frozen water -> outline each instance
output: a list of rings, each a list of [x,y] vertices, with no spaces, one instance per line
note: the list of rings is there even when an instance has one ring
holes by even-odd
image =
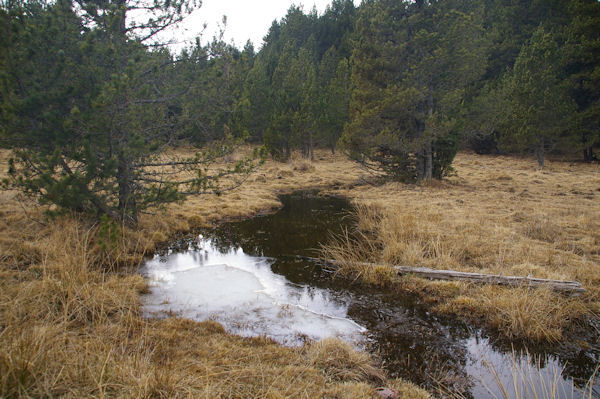
[[[365,329],[347,317],[347,304],[331,295],[330,291],[304,285],[292,284],[282,276],[272,272],[268,258],[249,256],[239,247],[224,253],[215,248],[210,241],[199,236],[197,247],[182,253],[171,253],[165,256],[156,256],[145,264],[142,272],[150,279],[151,294],[145,297],[145,312],[157,315],[171,313],[198,320],[214,320],[223,324],[228,331],[245,336],[265,335],[282,343],[290,345],[301,344],[306,338],[316,340],[335,336],[348,341],[359,341]]]

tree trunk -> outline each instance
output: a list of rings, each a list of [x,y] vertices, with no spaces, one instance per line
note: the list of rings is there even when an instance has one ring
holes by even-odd
[[[314,147],[313,136],[312,132],[309,132],[309,146],[310,160],[313,161],[314,159]]]
[[[118,27],[119,27],[119,35],[121,39],[125,41],[126,39],[127,32],[126,23],[126,0],[117,0],[117,2],[116,3],[119,9],[120,15],[120,19]]]
[[[597,159],[593,151],[593,147],[585,147],[583,151],[584,161],[587,162],[592,162]]]
[[[431,180],[433,173],[433,163],[432,138],[428,136],[424,151],[426,160],[425,169],[425,180]],[[427,98],[428,116],[430,119],[433,115],[433,95],[431,87],[429,89],[429,93]],[[422,129],[425,130],[425,125]]]
[[[538,287],[548,287],[558,292],[570,295],[580,295],[586,292],[585,288],[578,281],[557,280],[545,279],[526,276],[508,276],[456,271],[452,270],[434,269],[422,267],[400,266],[393,266],[389,266],[400,275],[411,274],[422,278],[455,281],[467,281],[485,284],[494,284],[511,286]],[[330,265],[337,268],[343,263],[337,260],[313,258],[301,256],[298,257],[325,265]],[[385,266],[366,262],[356,262],[362,266],[373,267],[378,267]]]
[[[425,173],[426,165],[426,155],[423,148],[416,153],[417,162],[416,166],[417,170],[417,181],[420,182],[425,178],[426,172]],[[425,128],[424,121],[417,121],[417,138],[422,138]]]
[[[428,140],[425,147],[425,177],[424,175],[425,180],[431,180],[432,178],[433,166],[433,161],[432,156],[433,158],[432,144],[430,140]]]
[[[423,181],[425,174],[425,156],[423,151],[419,151],[417,154],[417,181],[419,182]]]
[[[535,151],[537,160],[538,161],[538,165],[540,168],[544,168],[545,161],[544,156],[544,141],[545,140],[541,139]]]
[[[119,199],[118,208],[122,220],[132,224],[137,224],[137,212],[134,195],[133,194],[133,181],[132,166],[130,161],[124,154],[120,154],[118,160],[117,177],[116,175],[119,192]]]

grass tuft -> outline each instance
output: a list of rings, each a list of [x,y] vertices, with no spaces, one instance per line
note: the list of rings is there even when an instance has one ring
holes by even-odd
[[[307,349],[307,357],[310,365],[322,369],[329,379],[336,381],[347,381],[366,382],[368,381],[380,383],[384,381],[385,377],[381,370],[375,367],[370,356],[363,352],[357,352],[348,344],[335,339],[326,339],[310,344]]]
[[[439,312],[458,315],[488,326],[511,339],[554,342],[561,339],[567,329],[587,318],[598,318],[600,304],[600,218],[592,216],[600,214],[600,201],[590,201],[587,197],[598,195],[577,188],[600,186],[600,166],[554,162],[542,173],[526,160],[507,157],[484,157],[460,153],[455,163],[457,174],[440,185],[415,186],[390,183],[375,187],[360,186],[341,191],[355,200],[355,227],[326,245],[322,253],[323,257],[337,260],[342,266],[337,274],[346,278],[384,286],[394,286],[408,293],[419,295]],[[504,288],[460,283],[443,283],[408,277],[400,279],[386,265],[399,265],[495,274],[526,276],[580,281],[588,292],[580,298],[566,298],[548,291]],[[368,262],[384,266],[372,267],[363,263]]]
[[[519,355],[513,352],[511,358],[511,373],[512,381],[503,381],[498,370],[492,364],[485,362],[494,379],[495,389],[488,387],[489,394],[496,399],[560,399],[573,398],[592,399],[595,395],[594,388],[597,369],[582,387],[577,387],[572,381],[567,382],[562,379],[563,368],[551,367],[550,371],[542,366],[540,358],[534,357],[528,353]],[[501,395],[496,395],[495,391]]]

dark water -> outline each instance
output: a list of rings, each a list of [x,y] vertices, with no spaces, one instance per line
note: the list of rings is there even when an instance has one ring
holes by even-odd
[[[254,290],[262,295],[265,290],[269,296],[266,301],[283,301],[283,290],[288,288],[288,296],[297,297],[305,314],[281,317],[279,312],[275,323],[269,317],[273,310],[243,310],[260,316],[244,323],[259,325],[254,331],[248,326],[228,325],[228,319],[220,319],[232,332],[269,335],[270,325],[297,323],[314,323],[317,313],[317,319],[312,330],[325,331],[329,326],[317,324],[335,322],[333,328],[342,339],[353,340],[377,355],[390,376],[403,378],[430,389],[441,384],[451,392],[474,398],[502,397],[494,376],[494,372],[513,396],[513,372],[523,376],[521,397],[533,396],[526,387],[535,386],[538,392],[551,389],[553,379],[557,383],[558,397],[583,397],[577,388],[593,374],[600,361],[600,351],[596,348],[584,350],[565,345],[558,345],[551,348],[528,348],[488,337],[480,330],[454,320],[436,317],[414,298],[362,287],[333,279],[317,265],[298,256],[315,256],[318,246],[351,225],[350,206],[344,199],[319,197],[314,191],[282,196],[283,208],[277,213],[238,222],[227,223],[196,238],[180,241],[166,253],[155,256],[154,265],[170,268],[174,257],[191,256],[191,263],[208,265],[210,254],[227,265],[251,261],[253,265],[243,270],[259,276],[274,272],[276,282],[262,285],[280,288]],[[188,274],[179,279],[185,281],[184,289],[193,290],[199,283],[191,284],[194,278],[200,278],[205,291],[207,274]],[[356,330],[346,319],[362,328],[363,339],[353,339]],[[289,332],[280,325],[272,335],[276,339]],[[185,313],[187,317],[204,318],[206,313]],[[227,295],[216,299],[212,296],[204,301],[227,301]],[[239,318],[237,306],[234,310],[215,310],[235,315]],[[162,306],[166,302],[163,297],[157,297]],[[192,309],[200,305],[188,302]],[[526,351],[531,355],[514,355]],[[223,273],[223,278],[235,277]],[[177,284],[170,289],[178,290]]]

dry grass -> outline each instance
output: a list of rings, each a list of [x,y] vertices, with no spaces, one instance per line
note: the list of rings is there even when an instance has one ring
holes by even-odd
[[[282,206],[277,195],[300,189],[321,188],[348,188],[358,183],[366,174],[353,163],[340,154],[333,155],[327,151],[323,150],[315,152],[315,161],[311,162],[294,154],[289,162],[281,163],[268,160],[249,176],[245,184],[232,191],[226,191],[219,195],[202,195],[189,198],[181,204],[172,204],[167,209],[168,218],[160,217],[160,213],[141,217],[141,231],[161,232],[165,239],[178,231],[187,231],[191,228],[207,227],[226,220],[246,218],[256,214],[273,211]],[[190,155],[191,150],[179,149],[178,155]],[[154,240],[150,240],[147,245],[151,251]],[[246,148],[245,153],[250,152]]]
[[[407,291],[420,294],[440,312],[462,315],[499,330],[508,337],[544,341],[557,341],[574,322],[600,315],[600,165],[575,164],[551,161],[546,169],[538,170],[532,160],[509,157],[486,157],[460,153],[455,162],[457,175],[444,181],[422,186],[415,186],[390,183],[378,187],[360,186],[342,191],[356,202],[357,229],[327,248],[326,255],[347,263],[342,273],[353,278],[359,277],[370,283],[393,284]],[[456,283],[429,282],[414,278],[397,279],[391,271],[385,267],[374,269],[360,265],[356,261],[369,261],[374,263],[418,266],[465,271],[580,281],[588,291],[583,297],[571,299],[543,290],[533,291]]]
[[[358,251],[347,252],[349,242],[336,248],[344,260],[367,260],[463,270],[580,280],[589,291],[584,297],[569,299],[548,292],[430,281],[409,277],[398,280],[387,267],[352,270],[347,276],[390,285],[421,295],[439,311],[476,319],[513,337],[540,340],[559,340],[570,323],[599,312],[600,292],[600,170],[599,166],[553,162],[544,171],[536,170],[534,161],[503,157],[483,157],[461,153],[456,161],[457,176],[437,185],[413,186],[391,183],[378,187],[356,184],[367,179],[358,167],[341,156],[322,151],[315,162],[297,159],[285,164],[267,161],[240,189],[218,195],[200,196],[143,217],[137,231],[120,228],[119,240],[105,252],[97,244],[97,226],[74,216],[63,216],[48,222],[34,203],[19,199],[16,192],[0,190],[0,397],[246,397],[250,398],[317,397],[344,398],[373,397],[375,385],[383,384],[400,392],[403,397],[426,398],[428,394],[400,380],[384,381],[368,356],[355,352],[337,341],[327,341],[296,349],[286,348],[264,339],[244,339],[226,334],[220,326],[212,322],[198,323],[179,319],[145,320],[140,316],[140,293],[147,289],[143,279],[122,266],[134,264],[176,235],[225,220],[245,217],[279,208],[278,194],[304,188],[320,188],[351,197],[359,207],[358,227],[363,237]],[[0,161],[5,166],[8,154],[0,150]]]
[[[370,363],[370,358],[368,354],[354,351],[351,346],[334,339],[325,339],[311,345],[307,350],[307,354],[310,364],[326,371],[329,378],[339,381],[361,381],[370,380],[380,383],[385,380],[384,374]]]
[[[340,159],[323,155],[323,159],[307,168],[268,163],[250,179],[264,175],[266,180],[217,197],[207,196],[168,208],[166,212],[144,216],[140,228],[134,231],[120,228],[119,240],[104,250],[98,243],[99,226],[77,216],[65,215],[47,221],[33,202],[19,199],[16,192],[0,191],[0,397],[28,397],[217,398],[372,398],[377,384],[385,384],[407,394],[403,397],[428,398],[428,393],[400,380],[387,381],[367,354],[357,352],[344,343],[332,340],[309,344],[300,348],[287,348],[263,338],[246,339],[227,334],[219,324],[178,319],[148,320],[141,316],[140,295],[148,289],[142,278],[123,265],[135,265],[143,255],[179,232],[187,232],[192,226],[205,225],[227,218],[244,216],[278,207],[276,195],[279,191],[325,184],[349,185],[357,175],[348,174],[340,165]],[[0,152],[0,156],[6,161],[7,152]]]
[[[491,387],[487,387],[491,395],[495,399],[523,399],[527,398],[538,399],[579,398],[586,399],[591,399],[595,397],[594,392],[594,385],[598,367],[582,388],[577,388],[572,381],[567,382],[562,379],[562,375],[564,368],[553,367],[549,370],[542,371],[543,369],[540,358],[533,356],[527,353],[519,355],[513,351],[511,358],[512,362],[511,367],[511,373],[512,381],[503,382],[499,372],[492,364],[488,363],[486,365],[494,378],[494,383],[498,389],[500,396],[493,393]]]
[[[566,366],[561,367],[556,364],[546,363],[538,356],[532,355],[528,352],[517,352],[513,350],[508,364],[499,365],[482,358],[483,366],[489,371],[491,379],[487,381],[481,380],[482,385],[487,391],[486,397],[497,399],[587,399],[597,398],[595,387],[599,365],[593,372],[589,379],[580,385],[571,380],[566,380],[562,377]],[[450,391],[442,386],[438,392],[440,397],[455,399],[467,399],[464,395]]]

